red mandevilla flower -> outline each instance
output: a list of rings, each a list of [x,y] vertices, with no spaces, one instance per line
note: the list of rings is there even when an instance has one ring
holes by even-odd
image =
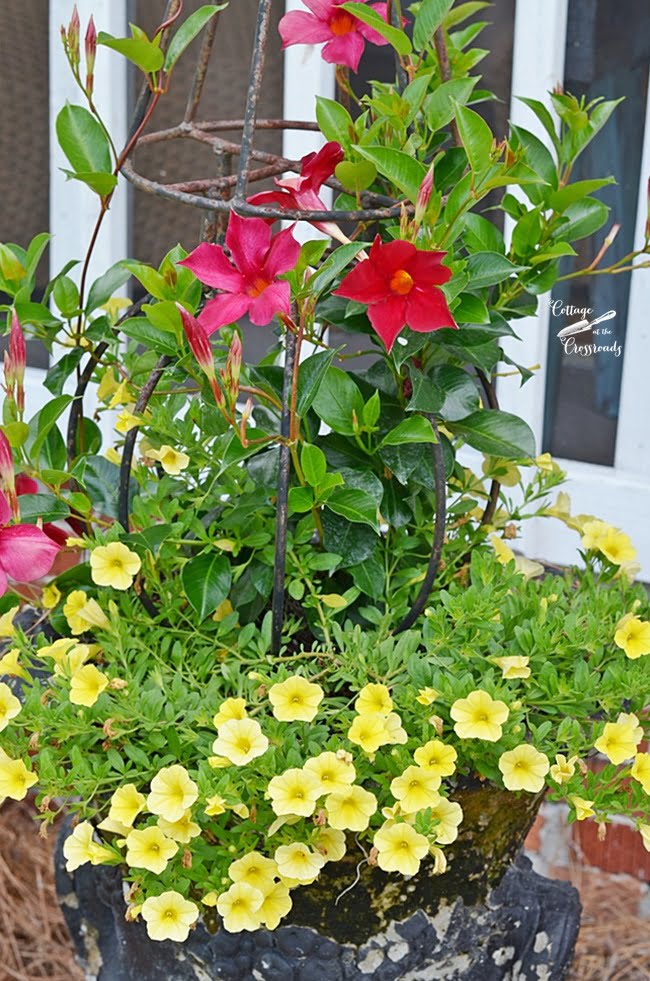
[[[441,264],[446,252],[418,250],[412,243],[401,241],[384,243],[376,236],[368,258],[360,262],[343,280],[335,294],[368,305],[368,315],[374,329],[390,352],[397,336],[406,325],[416,332],[428,332],[443,328],[457,328],[448,306],[446,299],[439,287],[451,278],[451,270]]]
[[[232,211],[225,240],[231,259],[221,246],[203,243],[179,264],[189,268],[205,285],[222,290],[220,294],[207,302],[198,319],[208,335],[225,325],[235,322],[247,314],[254,325],[267,326],[279,313],[288,316],[290,311],[290,287],[288,282],[278,280],[279,276],[294,268],[299,258],[300,245],[294,238],[290,227],[273,236],[267,222],[257,218],[244,219]]]
[[[44,531],[34,525],[9,525],[12,515],[12,510],[4,494],[0,491],[0,596],[4,594],[8,587],[8,577],[22,583],[34,581],[49,573],[60,548]]]
[[[316,153],[311,153],[302,158],[300,176],[275,179],[278,189],[258,193],[248,198],[248,203],[261,206],[276,204],[285,209],[328,210],[319,193],[322,187],[333,175],[337,166],[344,158],[344,151],[338,142],[330,141]],[[338,228],[327,222],[314,222],[313,225],[327,234],[337,236]]]
[[[309,11],[292,11],[284,15],[279,24],[279,31],[282,38],[284,48],[297,44],[315,44],[326,42],[322,53],[323,59],[329,63],[344,65],[356,72],[367,41],[379,46],[389,43],[376,31],[345,10],[339,9],[346,0],[302,0]],[[369,4],[383,19],[387,19],[387,4],[383,2]]]

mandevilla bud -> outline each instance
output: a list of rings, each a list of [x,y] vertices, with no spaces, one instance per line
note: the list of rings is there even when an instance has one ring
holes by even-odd
[[[24,379],[27,359],[25,337],[15,309],[12,314],[12,322],[9,343],[9,352],[13,377],[16,385],[16,402],[19,415],[21,418],[25,408],[24,385]]]
[[[92,93],[94,84],[94,69],[97,46],[97,34],[93,18],[91,14],[85,37],[86,82],[86,92],[89,97]]]
[[[427,172],[422,182],[417,199],[415,213],[415,222],[418,226],[421,224],[430,202],[434,187],[434,165],[432,164]]]
[[[18,503],[15,486],[15,481],[13,455],[11,447],[4,433],[0,429],[0,481],[6,494],[14,516],[18,518],[19,512]]]
[[[76,4],[75,3],[67,31],[67,51],[70,63],[74,71],[77,69],[80,61],[80,20]]]

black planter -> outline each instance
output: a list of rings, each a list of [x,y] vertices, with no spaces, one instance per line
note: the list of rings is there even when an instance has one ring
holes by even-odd
[[[268,931],[231,935],[220,929],[211,934],[201,922],[185,944],[149,941],[143,922],[126,923],[122,879],[117,869],[85,866],[70,875],[65,870],[60,843],[56,859],[57,889],[61,906],[87,978],[102,981],[354,981],[410,981],[432,979],[439,981],[560,981],[567,976],[577,936],[581,909],[577,891],[567,883],[544,879],[532,871],[528,860],[520,856],[483,900],[467,904],[460,898],[439,905],[435,914],[420,908],[403,919],[389,922],[381,932],[369,934],[362,944],[341,943],[315,928],[295,924]],[[294,895],[295,909],[300,920],[300,889]],[[362,903],[357,920],[365,921]]]

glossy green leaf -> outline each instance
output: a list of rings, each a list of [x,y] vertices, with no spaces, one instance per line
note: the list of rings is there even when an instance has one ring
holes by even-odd
[[[524,271],[526,267],[514,264],[501,253],[485,252],[477,252],[469,256],[467,267],[467,271],[469,275],[469,284],[472,289],[477,289],[494,285],[504,281],[514,274]]]
[[[296,413],[303,419],[316,397],[321,384],[336,352],[332,350],[325,350],[311,355],[300,363],[298,379],[298,393],[296,405]]]
[[[327,470],[327,462],[323,451],[318,447],[312,444],[304,443],[300,459],[301,465],[305,479],[311,487],[317,487],[324,478]]]
[[[189,561],[183,568],[181,574],[181,582],[185,595],[201,621],[214,612],[217,608],[228,596],[231,584],[231,573],[229,561],[223,554],[212,551],[208,551],[197,556]]]
[[[117,177],[112,173],[95,172],[91,173],[83,172],[76,173],[68,170],[63,170],[69,180],[77,180],[87,185],[90,189],[101,197],[106,197],[112,193],[117,185]]]
[[[499,228],[482,216],[472,212],[465,215],[462,220],[463,228],[463,240],[470,252],[479,252],[483,251],[505,253],[505,244],[503,236]]]
[[[485,171],[490,165],[490,155],[494,139],[491,129],[482,117],[472,109],[462,105],[457,105],[456,118],[461,139],[467,154],[470,165],[475,174]]]
[[[346,10],[360,20],[371,27],[391,44],[400,55],[409,55],[412,50],[412,44],[407,34],[401,29],[388,24],[384,18],[373,8],[357,2],[348,2],[341,4],[342,9]]]
[[[110,148],[107,137],[99,123],[91,113],[83,107],[66,104],[57,116],[56,123],[57,138],[64,153],[76,174],[111,174],[113,168]]]
[[[385,177],[401,191],[412,203],[416,203],[421,185],[426,175],[426,169],[422,163],[403,151],[388,147],[378,146],[358,146],[357,151],[366,159],[372,162],[376,167],[379,173]]]
[[[331,284],[363,248],[367,247],[368,243],[353,242],[343,245],[336,249],[307,282],[307,286],[313,295],[317,296],[327,289]]]
[[[70,510],[67,504],[51,494],[45,493],[25,494],[19,498],[20,514],[21,523],[35,524],[40,519],[45,522],[52,522],[64,519],[69,515]]]
[[[587,237],[600,229],[607,221],[610,209],[602,202],[592,197],[585,197],[566,209],[563,216],[564,220],[559,224],[553,234],[553,238],[571,242]]]
[[[30,437],[27,443],[27,449],[29,457],[35,467],[39,465],[41,450],[49,433],[55,425],[57,421],[74,399],[69,395],[62,395],[50,400],[29,422]]]
[[[172,70],[178,60],[187,48],[208,23],[215,14],[226,7],[227,3],[204,5],[192,13],[188,17],[180,27],[172,39],[164,61],[164,70],[168,73]]]
[[[79,309],[79,304],[80,300],[78,287],[73,280],[66,276],[59,276],[55,281],[53,287],[53,296],[55,303],[63,317],[68,318],[72,317]]]
[[[325,505],[328,509],[351,522],[369,525],[378,531],[377,504],[375,498],[367,492],[359,489],[344,487],[335,489],[328,498]]]
[[[351,141],[351,133],[354,127],[353,121],[347,109],[337,101],[318,96],[316,100],[316,116],[319,127],[326,139],[340,143],[344,148],[349,146]]]
[[[548,205],[555,211],[559,213],[563,212],[570,206],[579,200],[591,194],[602,187],[617,183],[614,177],[601,178],[603,179],[584,180],[569,184],[553,192],[548,199]]]
[[[415,49],[420,50],[432,43],[435,31],[442,25],[443,21],[453,4],[455,0],[422,0],[415,21],[413,35]]]
[[[428,124],[432,130],[436,131],[448,125],[455,116],[458,105],[465,105],[470,98],[478,79],[474,78],[460,78],[450,80],[439,85],[434,90],[425,100],[424,109]]]
[[[531,458],[535,456],[535,437],[528,424],[518,417],[499,410],[480,410],[459,421],[448,424],[451,430],[465,439],[468,444],[485,454],[506,459],[514,459]]]
[[[381,447],[394,446],[399,446],[410,443],[433,443],[437,441],[431,422],[422,415],[415,415],[402,421],[386,435],[381,443]]]
[[[98,44],[111,49],[122,55],[139,68],[146,73],[158,72],[163,66],[164,55],[159,46],[153,42],[142,38],[116,38],[105,32],[99,32],[97,40]]]
[[[123,286],[127,283],[131,275],[130,271],[126,268],[122,262],[118,262],[109,268],[104,274],[94,281],[89,290],[85,308],[85,312],[89,314],[104,304]]]
[[[360,423],[362,418],[364,403],[360,390],[350,375],[336,367],[329,367],[326,372],[313,403],[313,407],[319,418],[335,432],[345,435],[353,435],[355,431],[353,423],[353,414]]]

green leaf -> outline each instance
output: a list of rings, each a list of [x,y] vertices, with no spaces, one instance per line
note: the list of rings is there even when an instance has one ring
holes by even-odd
[[[444,20],[444,27],[448,30],[489,6],[491,5],[490,0],[470,0],[470,2],[463,3],[453,8],[446,16]]]
[[[571,255],[577,255],[576,251],[567,243],[563,242],[556,242],[544,246],[543,250],[533,255],[529,258],[529,262],[534,266],[543,262]]]
[[[55,495],[44,493],[21,495],[19,499],[20,513],[20,518],[23,523],[34,524],[41,518],[45,523],[65,519],[69,514],[69,508],[66,503],[60,500]]]
[[[440,417],[448,421],[463,419],[479,407],[479,395],[476,383],[466,370],[454,365],[441,365],[432,370],[431,377],[434,382],[444,393],[445,399],[439,413]]]
[[[512,234],[512,245],[516,255],[526,257],[533,251],[540,239],[542,230],[542,219],[539,211],[532,210],[527,212],[519,219],[514,228]]]
[[[366,525],[349,521],[324,507],[321,518],[324,532],[324,544],[327,551],[344,557],[343,567],[356,565],[366,559],[375,551],[377,544],[377,535],[375,530]]]
[[[335,171],[335,175],[346,191],[356,194],[370,187],[377,177],[377,170],[374,164],[369,161],[364,160],[355,162],[344,161],[338,164]]]
[[[489,324],[490,320],[489,312],[486,305],[482,299],[470,293],[462,293],[459,298],[460,302],[454,307],[453,312],[454,318],[458,324],[463,324],[482,325]]]
[[[33,238],[28,248],[25,265],[25,270],[28,277],[31,277],[35,272],[38,266],[44,251],[52,237],[49,233],[40,233]]]
[[[550,138],[556,150],[559,150],[560,144],[554,120],[548,108],[538,100],[522,97],[516,97],[522,102],[530,108],[534,113],[543,126]]]
[[[314,504],[314,496],[312,488],[299,486],[290,488],[288,498],[288,504],[290,513],[301,513],[310,511]]]
[[[478,173],[486,170],[490,165],[490,157],[494,139],[491,129],[479,114],[463,105],[458,105],[456,112],[456,118],[462,142],[465,148],[472,171]]]
[[[16,421],[7,423],[1,427],[9,443],[12,448],[19,448],[25,444],[29,436],[29,426],[23,422]]]
[[[365,403],[363,411],[363,420],[364,426],[370,427],[374,427],[380,417],[381,409],[381,399],[378,391],[375,391],[368,401]]]
[[[386,576],[384,564],[376,551],[363,562],[348,569],[355,585],[365,594],[376,600],[381,599],[384,593]]]
[[[89,291],[85,309],[87,315],[107,302],[129,279],[131,274],[129,270],[125,268],[122,262],[118,262],[109,268],[103,275],[93,282]]]
[[[335,350],[331,349],[311,355],[300,363],[298,379],[298,393],[296,405],[296,414],[303,419],[313,402],[334,356]]]
[[[492,252],[505,253],[505,244],[503,236],[499,228],[482,216],[475,213],[469,213],[463,216],[463,234],[464,242],[470,252]]]
[[[389,25],[379,13],[362,3],[354,2],[348,2],[341,5],[342,9],[346,10],[360,20],[371,27],[391,44],[400,55],[409,55],[412,50],[412,44],[407,34],[401,29]]]
[[[164,55],[158,45],[151,41],[140,38],[116,38],[105,32],[99,32],[97,40],[98,44],[109,48],[122,55],[146,73],[156,72],[163,67]]]
[[[317,272],[313,274],[307,283],[307,287],[314,296],[318,296],[333,282],[349,263],[363,248],[367,247],[368,243],[353,242],[343,245],[336,249],[322,265]]]
[[[117,178],[114,174],[99,172],[81,172],[77,173],[64,169],[64,172],[69,180],[77,180],[87,185],[90,189],[103,198],[111,194],[117,185]]]
[[[29,422],[30,437],[27,442],[27,449],[29,457],[34,466],[38,467],[42,448],[50,432],[59,418],[74,399],[69,395],[62,395],[50,400]]]
[[[379,448],[390,446],[399,446],[412,443],[436,443],[437,439],[430,421],[421,415],[415,415],[401,422],[385,436]]]
[[[439,85],[425,100],[424,109],[430,129],[436,131],[448,125],[456,114],[458,105],[465,105],[469,99],[477,83],[478,78],[460,78],[450,80]]]
[[[316,99],[316,116],[319,127],[326,139],[340,143],[344,148],[349,146],[351,141],[350,135],[354,128],[353,121],[348,111],[339,102],[319,96]]]
[[[44,382],[45,387],[54,395],[61,395],[66,382],[69,377],[79,364],[85,353],[83,348],[77,347],[60,358],[48,371],[45,377]]]
[[[59,276],[54,283],[53,290],[53,297],[56,304],[63,317],[70,318],[78,311],[80,302],[79,291],[73,280],[66,276]]]
[[[443,405],[445,397],[443,392],[431,379],[416,368],[412,368],[410,375],[412,386],[412,395],[407,407],[407,411],[416,411],[432,413],[437,413]]]
[[[472,289],[477,289],[497,284],[507,279],[512,275],[525,271],[526,267],[513,264],[509,259],[499,253],[489,252],[477,252],[470,255],[466,269],[469,275],[469,284]]]
[[[336,367],[329,367],[321,384],[312,406],[319,418],[335,432],[345,435],[354,435],[353,412],[359,422],[362,418],[364,403],[360,390],[350,375]]]
[[[532,430],[521,418],[500,410],[480,410],[457,422],[449,423],[449,428],[455,433],[462,436],[468,444],[485,454],[506,459],[518,459],[535,457],[535,439]]]
[[[415,21],[413,35],[415,49],[420,50],[432,42],[434,33],[442,24],[446,15],[453,4],[454,0],[422,0]]]
[[[226,7],[227,3],[204,5],[190,15],[183,23],[174,36],[169,46],[164,63],[164,70],[168,73],[173,69],[176,63],[189,45],[215,14]]]
[[[327,470],[327,462],[323,451],[318,447],[312,444],[305,443],[302,450],[301,457],[301,465],[305,479],[311,487],[317,487],[324,478]]]
[[[365,524],[378,531],[377,503],[374,497],[367,492],[359,489],[345,487],[335,489],[324,504],[328,509],[351,522]]]
[[[564,221],[559,224],[557,228],[552,234],[552,238],[568,241],[575,241],[587,237],[597,231],[606,223],[610,209],[602,202],[595,198],[585,197],[567,208],[564,213]]]
[[[358,146],[357,151],[366,159],[372,162],[380,173],[399,189],[412,203],[416,203],[421,185],[426,175],[426,168],[416,159],[403,151],[384,146]]]
[[[181,574],[181,581],[185,595],[201,621],[216,610],[219,605],[227,598],[231,584],[231,573],[229,561],[223,554],[209,551],[196,556],[183,567]]]
[[[56,131],[58,140],[64,153],[76,174],[112,173],[112,164],[110,147],[106,136],[99,123],[91,113],[83,107],[66,104],[56,118]]]
[[[595,191],[605,186],[612,184],[616,184],[616,179],[610,176],[606,178],[580,181],[565,186],[552,193],[548,199],[548,206],[558,213],[562,213],[571,205]]]
[[[137,342],[159,353],[174,356],[178,354],[178,346],[175,336],[169,332],[155,327],[145,317],[127,319],[120,327],[120,331]]]
[[[174,300],[174,294],[172,289],[161,274],[150,266],[134,260],[122,260],[122,264],[142,285],[149,294],[153,297],[160,300]]]

